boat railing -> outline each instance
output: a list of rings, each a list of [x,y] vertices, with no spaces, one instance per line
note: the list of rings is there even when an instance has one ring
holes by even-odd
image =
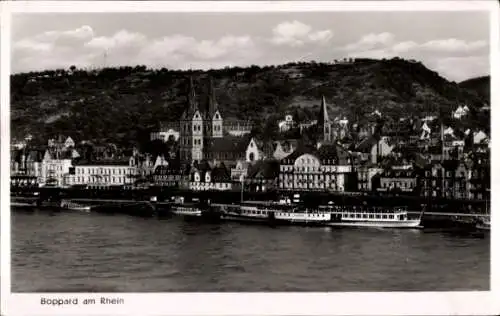
[[[337,206],[327,205],[329,206],[320,206],[319,209],[322,210],[327,210],[336,213],[372,213],[389,214],[387,213],[396,214],[400,214],[407,213],[407,207],[403,206],[404,207],[379,207],[355,206],[351,207]]]

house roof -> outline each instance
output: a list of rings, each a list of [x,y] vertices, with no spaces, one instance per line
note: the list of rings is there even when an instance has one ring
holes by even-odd
[[[299,157],[304,154],[311,154],[318,157],[319,159],[323,161],[331,159],[337,160],[337,164],[343,164],[347,163],[347,159],[352,155],[348,151],[337,144],[324,144],[319,149],[309,146],[301,145],[291,154],[283,159],[281,160],[290,160],[294,161]]]
[[[212,169],[211,176],[213,182],[226,182],[230,180],[231,178],[230,173],[226,167],[225,168],[224,164],[221,164],[221,165]]]
[[[369,153],[374,145],[377,144],[377,141],[375,137],[371,136],[369,136],[360,141],[355,147],[355,151],[357,151],[363,153]]]
[[[107,159],[103,160],[94,160],[92,161],[82,160],[74,163],[74,165],[83,166],[128,166],[129,164],[129,159]]]
[[[208,142],[206,151],[211,152],[218,153],[223,152],[240,153],[244,153],[246,149],[251,138],[249,135],[239,136],[234,136],[228,135],[221,138],[217,138],[213,139]]]
[[[279,173],[279,169],[280,165],[278,160],[265,160],[258,162],[254,165],[249,168],[247,178],[254,178],[273,179],[278,177]]]

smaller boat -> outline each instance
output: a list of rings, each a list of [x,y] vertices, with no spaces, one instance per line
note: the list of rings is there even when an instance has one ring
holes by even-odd
[[[269,202],[243,202],[240,204],[229,204],[221,206],[221,218],[225,220],[241,222],[266,223],[270,221],[273,217],[275,210]]]
[[[203,212],[200,206],[196,201],[194,202],[189,203],[185,202],[185,201],[184,197],[173,197],[174,202],[171,205],[171,212],[176,215],[186,216],[189,217],[201,217]]]
[[[21,209],[26,208],[35,208],[36,206],[36,202],[21,202],[11,201],[11,204],[10,204],[12,208],[17,208]]]
[[[484,216],[480,216],[482,217],[478,217],[477,221],[476,226],[475,226],[477,230],[486,231],[490,231],[491,226],[490,219]]]
[[[81,205],[77,203],[71,201],[67,201],[63,200],[62,202],[61,200],[61,208],[69,210],[76,211],[90,212],[91,210],[91,206],[87,206]]]

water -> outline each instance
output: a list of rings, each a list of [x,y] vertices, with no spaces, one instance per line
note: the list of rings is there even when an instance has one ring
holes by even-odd
[[[429,232],[414,230],[365,229],[343,229],[288,227],[275,228],[234,223],[212,224],[193,223],[177,218],[163,220],[138,218],[119,215],[111,216],[92,213],[57,213],[12,211],[12,292],[66,292],[139,292],[200,291],[384,291],[489,290],[490,250],[490,237],[457,236],[441,232]]]

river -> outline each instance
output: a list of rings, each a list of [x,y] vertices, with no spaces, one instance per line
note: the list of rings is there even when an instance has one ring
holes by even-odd
[[[101,214],[39,211],[31,212],[12,210],[12,292],[146,292],[241,291],[245,292],[266,291],[428,291],[489,290],[490,260],[490,236],[456,235],[438,231],[379,229],[347,229],[257,226],[234,223],[213,224],[188,222],[180,218],[160,219]]]

